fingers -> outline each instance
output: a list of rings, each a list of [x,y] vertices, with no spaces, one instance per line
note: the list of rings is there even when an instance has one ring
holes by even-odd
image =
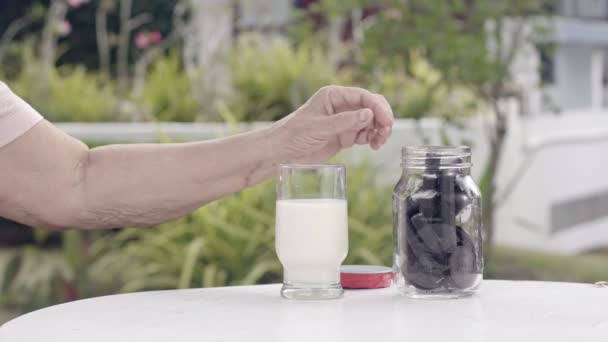
[[[362,144],[369,143],[373,149],[377,149],[385,144],[391,133],[394,117],[392,110],[389,103],[383,95],[373,93],[365,89],[353,87],[330,86],[325,88],[327,104],[326,105],[326,112],[330,114],[356,110],[362,108],[368,108],[372,110],[373,116],[373,121],[371,127],[364,132],[356,135],[354,139],[353,143]],[[353,137],[349,136],[345,138],[341,137],[340,142],[344,147],[346,142],[350,142]]]
[[[358,132],[355,139],[355,143],[359,145],[367,144],[368,142],[367,134],[369,133],[365,129]]]
[[[360,144],[365,144],[369,143],[372,149],[377,150],[386,143],[390,134],[390,128],[386,127],[379,129],[373,127],[369,128],[358,133],[355,143]]]
[[[357,131],[348,131],[344,133],[343,133],[338,136],[338,138],[341,148],[348,148],[354,145],[355,144],[358,133]]]
[[[383,95],[379,94],[375,94],[375,95],[379,101],[383,104],[382,106],[385,110],[386,115],[384,117],[383,115],[381,119],[378,119],[378,121],[382,127],[387,128],[389,129],[385,131],[390,135],[390,134],[394,120],[394,115],[391,107],[388,101]],[[383,120],[385,121],[380,121]]]
[[[377,135],[376,135],[371,139],[370,144],[371,148],[375,150],[377,150],[383,145],[385,141],[381,141],[384,139],[381,136]]]
[[[370,126],[373,120],[373,114],[371,110],[365,108],[360,110],[342,112],[325,118],[324,117],[319,130],[327,136],[340,135],[346,133],[352,133],[352,137],[351,139],[354,143],[356,132]],[[352,145],[351,141],[350,145]]]
[[[394,120],[394,116],[390,105],[384,96],[379,94],[375,94],[365,89],[353,87],[331,86],[325,88],[327,93],[327,98],[330,103],[329,107],[330,109],[329,113],[336,113],[355,110],[362,108],[367,108],[371,109],[374,115],[374,120],[378,127],[391,127]]]

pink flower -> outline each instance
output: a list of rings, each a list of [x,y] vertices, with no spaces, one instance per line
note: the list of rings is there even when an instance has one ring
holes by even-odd
[[[66,0],[69,6],[73,8],[77,8],[89,2],[89,0]]]
[[[162,34],[158,31],[154,31],[149,33],[149,38],[151,43],[153,44],[157,44],[161,42],[162,40]]]
[[[71,24],[68,21],[64,20],[57,24],[57,28],[56,28],[59,35],[64,37],[70,34],[72,30]]]
[[[140,49],[144,49],[150,46],[151,44],[150,38],[146,32],[138,32],[135,37],[135,43],[136,47]]]
[[[135,36],[134,40],[136,46],[140,49],[144,49],[156,44],[160,43],[162,40],[162,34],[158,31],[151,32],[138,32]]]
[[[402,15],[401,11],[399,9],[393,8],[389,8],[384,11],[384,15],[385,14],[387,18],[396,20],[401,19]]]

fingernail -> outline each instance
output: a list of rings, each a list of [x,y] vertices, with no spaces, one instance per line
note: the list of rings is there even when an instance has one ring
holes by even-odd
[[[371,110],[367,109],[364,109],[360,110],[359,115],[359,119],[361,122],[365,122],[369,120],[371,116]]]

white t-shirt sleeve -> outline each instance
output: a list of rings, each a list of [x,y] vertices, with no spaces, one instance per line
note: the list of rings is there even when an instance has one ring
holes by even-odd
[[[28,104],[12,92],[7,85],[0,81],[0,148],[13,141],[22,135],[43,119],[41,115]]]

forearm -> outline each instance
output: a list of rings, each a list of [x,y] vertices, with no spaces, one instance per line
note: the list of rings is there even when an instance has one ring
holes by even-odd
[[[273,174],[277,159],[273,153],[265,130],[256,131],[221,139],[204,142],[177,144],[154,144],[110,145],[89,150],[85,145],[62,132],[47,122],[41,122],[16,141],[0,149],[0,162],[3,172],[0,182],[0,215],[25,224],[53,229],[74,228],[107,228],[125,226],[147,226],[177,218],[206,203],[261,181]]]
[[[273,174],[277,162],[271,151],[270,142],[265,129],[226,138],[204,142],[176,144],[122,145],[106,146],[90,150],[85,164],[82,188],[86,215],[82,218],[84,226],[103,228],[128,225],[145,226],[177,218],[206,203],[264,180]]]

